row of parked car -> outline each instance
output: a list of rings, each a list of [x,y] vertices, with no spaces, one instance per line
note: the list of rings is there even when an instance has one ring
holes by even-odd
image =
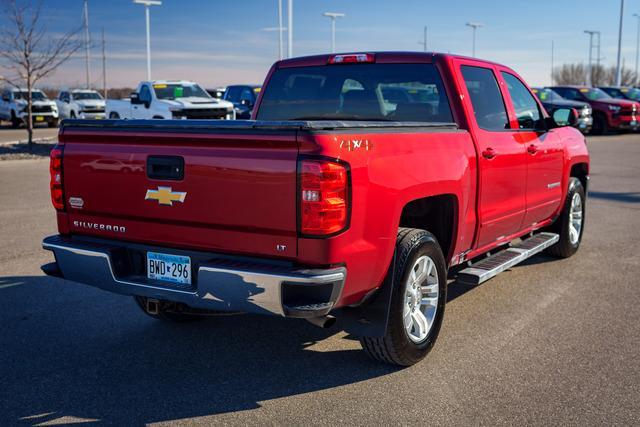
[[[50,127],[57,127],[59,119],[71,118],[90,119],[249,119],[261,89],[259,85],[235,85],[205,90],[195,82],[183,80],[142,81],[128,99],[116,100],[106,100],[95,90],[82,89],[61,91],[55,101],[50,100],[41,90],[32,90],[34,123],[45,123]],[[584,133],[602,134],[611,131],[634,131],[640,129],[640,88],[625,87],[553,86],[532,88],[534,93],[550,114],[559,108],[574,108],[578,113],[578,120],[575,126]],[[10,121],[13,127],[18,127],[26,121],[27,89],[5,89],[0,104],[0,119]],[[394,98],[394,94],[388,93],[385,97]]]
[[[42,90],[32,90],[32,109],[34,124],[45,123],[50,127],[56,127],[61,119],[185,119],[249,119],[261,86],[249,85],[235,85],[219,90],[204,90],[197,83],[183,80],[156,80],[141,82],[129,98],[120,100],[104,99],[98,91],[86,89],[61,90],[55,100],[50,100]],[[11,122],[12,127],[17,128],[27,121],[27,89],[19,88],[3,89],[0,105],[0,119]]]
[[[558,108],[575,108],[578,112],[578,121],[576,125],[583,133],[603,134],[609,131],[634,131],[640,129],[640,89],[629,87],[598,87],[576,86],[555,86],[544,88],[532,88],[533,92],[539,99],[547,111],[551,114]]]

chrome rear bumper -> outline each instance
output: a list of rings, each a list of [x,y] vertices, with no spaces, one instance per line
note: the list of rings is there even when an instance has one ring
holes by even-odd
[[[45,273],[120,294],[142,296],[155,299],[179,302],[195,308],[224,311],[237,311],[293,317],[311,318],[325,315],[333,309],[341,293],[346,276],[346,268],[342,267],[327,269],[303,269],[286,263],[231,257],[224,255],[184,251],[111,241],[50,236],[43,240],[43,248],[54,252],[56,261],[54,265],[42,266]],[[135,262],[134,258],[146,258],[146,250],[191,256],[193,284],[182,286],[146,278],[146,263]]]

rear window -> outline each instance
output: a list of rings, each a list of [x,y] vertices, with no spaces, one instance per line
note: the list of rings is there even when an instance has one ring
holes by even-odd
[[[439,72],[433,64],[342,64],[336,65],[289,68],[279,69],[273,74],[265,91],[257,116],[258,120],[362,120],[385,121],[448,122],[454,121]]]

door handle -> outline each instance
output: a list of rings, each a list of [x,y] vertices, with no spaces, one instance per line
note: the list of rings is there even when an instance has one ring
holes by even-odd
[[[497,153],[493,148],[489,147],[482,152],[482,156],[487,159],[490,160],[496,157]]]
[[[530,144],[527,148],[527,152],[532,155],[535,155],[538,151],[538,147],[534,144]]]

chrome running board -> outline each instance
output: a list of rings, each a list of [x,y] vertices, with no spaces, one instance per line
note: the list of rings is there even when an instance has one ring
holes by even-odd
[[[543,232],[521,241],[521,242],[486,258],[459,272],[457,276],[457,282],[468,285],[477,285],[482,283],[551,246],[560,240],[558,234]]]

